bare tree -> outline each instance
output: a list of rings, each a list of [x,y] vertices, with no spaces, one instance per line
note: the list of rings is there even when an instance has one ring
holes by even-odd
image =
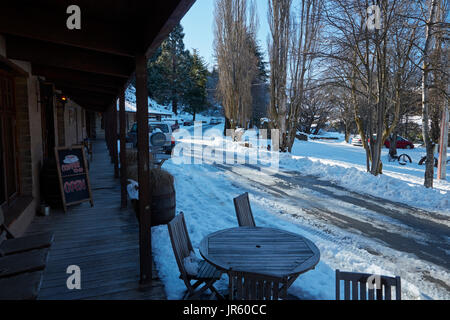
[[[301,107],[304,102],[305,82],[306,74],[310,72],[320,28],[321,0],[300,0],[296,2],[289,0],[269,0],[269,22],[271,33],[269,40],[269,52],[271,68],[271,90],[270,113],[273,123],[280,132],[280,152],[291,151],[296,136],[296,132],[299,121]]]
[[[272,123],[276,129],[280,130],[280,151],[287,152],[287,116],[288,112],[287,99],[287,80],[288,60],[291,43],[290,44],[291,21],[291,12],[292,0],[268,0],[269,8],[268,17],[271,35],[268,40],[268,47],[271,71],[270,74],[270,99],[269,114],[272,120]]]
[[[329,99],[330,103],[334,110],[335,118],[339,119],[343,126],[345,135],[345,140],[348,144],[350,141],[350,136],[356,125],[354,117],[354,105],[352,104],[351,93],[347,88],[340,86],[331,85],[330,88],[330,95]]]
[[[218,95],[224,108],[226,121],[225,129],[234,129],[240,126],[246,128],[251,118],[252,111],[251,108],[252,104],[251,85],[257,71],[257,60],[254,51],[252,48],[257,25],[255,5],[253,1],[241,0],[217,0],[215,7],[215,51],[218,67],[219,78],[218,85]]]
[[[321,28],[321,19],[323,4],[323,0],[300,0],[296,7],[294,5],[294,12],[292,20],[292,33],[290,61],[290,77],[289,98],[290,106],[288,118],[287,135],[287,139],[286,143],[290,153],[296,136],[296,130],[299,120],[300,112],[304,103],[305,92],[307,89],[307,84],[313,84],[312,78],[313,74],[313,62],[316,56]]]
[[[325,126],[330,117],[335,106],[335,100],[331,88],[326,86],[317,88],[314,90],[307,90],[304,95],[303,102],[300,107],[299,116],[299,123],[298,127],[304,132],[308,134],[318,134],[321,129]]]
[[[407,25],[402,17],[410,14],[411,8],[410,1],[404,0],[336,0],[328,3],[326,14],[326,19],[330,28],[330,35],[328,39],[331,47],[325,55],[336,61],[336,65],[347,65],[342,69],[346,71],[345,77],[349,84],[354,108],[355,120],[366,152],[367,170],[374,175],[382,173],[381,151],[385,141],[395,129],[399,121],[401,101],[401,93],[404,89],[405,75],[410,58],[412,43],[415,35],[414,29]],[[372,31],[368,26],[369,12],[374,8],[370,6],[376,4],[375,8],[379,10],[382,18]]]

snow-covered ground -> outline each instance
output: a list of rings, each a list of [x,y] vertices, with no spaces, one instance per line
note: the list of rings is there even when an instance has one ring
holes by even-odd
[[[291,154],[277,154],[265,151],[268,142],[262,139],[258,140],[256,131],[250,130],[243,137],[243,141],[247,141],[253,146],[252,150],[258,149],[259,154],[265,158],[272,159],[279,157],[279,167],[288,170],[297,171],[307,175],[315,175],[325,180],[334,182],[350,190],[379,197],[435,212],[442,215],[450,215],[450,183],[446,181],[435,180],[434,189],[428,189],[423,186],[424,180],[425,167],[418,164],[421,158],[427,154],[423,147],[419,147],[412,150],[398,150],[398,154],[408,154],[413,162],[403,166],[396,162],[388,162],[388,149],[382,148],[383,174],[377,177],[366,172],[366,156],[363,148],[349,144],[344,141],[344,135],[339,133],[324,133],[321,137],[334,137],[338,140],[311,140],[307,142],[296,140]],[[180,141],[194,145],[214,145],[217,150],[234,150],[237,154],[250,153],[248,149],[237,144],[231,143],[230,139],[224,139],[220,137],[223,131],[223,125],[207,129],[202,138],[190,136],[187,140],[185,136]],[[210,135],[214,135],[214,140],[209,139]],[[450,177],[450,166],[448,166],[448,174]],[[435,177],[438,175],[435,168]],[[262,164],[263,159],[259,159]]]
[[[328,221],[310,214],[313,209],[331,210],[357,222],[366,223],[375,229],[405,236],[405,240],[428,244],[424,236],[399,220],[368,210],[302,187],[286,185],[283,176],[290,176],[291,172],[298,172],[304,175],[314,175],[355,191],[425,209],[432,213],[411,209],[407,213],[431,223],[440,223],[443,229],[448,231],[449,223],[448,217],[450,210],[449,197],[450,185],[446,182],[437,182],[434,191],[422,187],[424,168],[416,164],[425,152],[421,149],[407,151],[415,163],[404,166],[386,161],[387,150],[383,151],[384,175],[376,178],[365,172],[365,154],[362,148],[349,145],[342,141],[342,136],[338,135],[339,141],[322,141],[296,142],[292,155],[280,155],[280,171],[278,176],[268,171],[259,171],[243,165],[228,166],[226,171],[210,163],[192,165],[181,163],[177,157],[165,163],[163,167],[175,176],[177,195],[177,210],[184,212],[188,229],[194,248],[198,249],[201,240],[212,232],[237,226],[232,198],[249,190],[252,207],[257,225],[278,228],[303,235],[315,243],[321,252],[321,260],[315,269],[300,276],[289,289],[289,293],[303,299],[335,299],[335,269],[349,271],[402,276],[402,299],[450,299],[450,280],[448,266],[448,250],[443,257],[444,263],[433,264],[418,256],[391,246],[360,232],[333,225],[332,218]],[[153,228],[152,243],[155,262],[165,286],[169,299],[180,299],[185,291],[172,250],[166,225]],[[202,140],[198,137],[189,139],[183,137],[178,143],[216,146],[220,150],[232,148],[236,152],[248,152],[249,149],[219,138]],[[246,133],[254,149],[258,145],[255,133]],[[218,284],[219,289],[225,289],[228,283],[225,275]],[[259,152],[267,153],[264,140]],[[224,126],[216,126],[217,132],[221,132]],[[442,235],[446,241],[450,239],[448,235]],[[286,194],[284,198],[279,196],[278,192]],[[390,206],[380,202],[380,206]]]
[[[184,121],[192,121],[193,117],[192,115],[183,111],[183,107],[182,104],[179,108],[180,112],[176,116],[172,111],[172,107],[158,104],[156,101],[149,97],[148,102],[149,107],[148,108],[149,113],[156,114],[161,114],[165,116],[169,116],[171,121],[177,120],[181,123]],[[136,90],[131,84],[125,92],[125,112],[137,112],[136,101]],[[209,124],[210,117],[199,113],[196,117],[196,121],[207,121]],[[119,110],[119,106],[117,102],[117,110]]]
[[[338,135],[339,141],[310,141],[306,142],[296,141],[291,158],[289,155],[282,158],[281,163],[282,167],[298,170],[307,174],[315,175],[334,182],[351,190],[377,196],[416,207],[434,211],[440,214],[450,215],[450,182],[435,180],[434,189],[428,189],[423,186],[425,166],[418,165],[421,158],[427,154],[424,148],[418,148],[411,150],[398,150],[398,154],[408,154],[413,162],[403,166],[396,162],[388,162],[388,149],[383,149],[383,175],[375,177],[366,172],[366,156],[363,148],[347,144],[343,139],[343,135]],[[450,165],[448,169],[450,175]]]

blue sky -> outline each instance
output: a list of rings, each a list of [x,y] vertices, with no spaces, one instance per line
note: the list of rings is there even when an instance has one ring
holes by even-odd
[[[185,33],[185,41],[186,49],[197,49],[202,57],[203,56],[209,66],[210,70],[215,63],[214,58],[213,40],[214,42],[214,8],[215,0],[196,0],[196,2],[191,9],[185,16],[181,22]],[[258,39],[263,50],[267,52],[267,37],[269,33],[269,28],[267,20],[267,0],[256,0],[256,3],[258,11],[259,27],[258,32]]]

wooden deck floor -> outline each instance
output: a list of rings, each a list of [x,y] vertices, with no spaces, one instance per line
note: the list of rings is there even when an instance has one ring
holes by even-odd
[[[124,210],[120,210],[120,184],[118,179],[114,179],[113,170],[104,140],[97,140],[94,144],[93,160],[90,165],[90,175],[95,207],[91,208],[89,203],[68,207],[68,212],[52,210],[49,217],[36,217],[28,230],[29,234],[45,231],[53,231],[55,235],[55,242],[51,248],[47,267],[38,299],[147,299],[162,300],[166,299],[164,288],[154,268],[152,287],[144,291],[139,291],[139,259],[138,224],[133,210],[129,208]],[[81,270],[81,290],[68,290],[66,283],[69,276],[66,271],[69,265],[78,265]]]

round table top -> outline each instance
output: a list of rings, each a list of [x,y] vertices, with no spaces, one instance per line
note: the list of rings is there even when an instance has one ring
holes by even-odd
[[[230,270],[270,275],[278,277],[289,277],[298,275],[314,268],[320,260],[320,253],[317,247],[311,241],[300,235],[278,229],[257,227],[241,227],[218,231],[207,236],[200,242],[200,252],[204,259],[218,268],[226,271]]]

